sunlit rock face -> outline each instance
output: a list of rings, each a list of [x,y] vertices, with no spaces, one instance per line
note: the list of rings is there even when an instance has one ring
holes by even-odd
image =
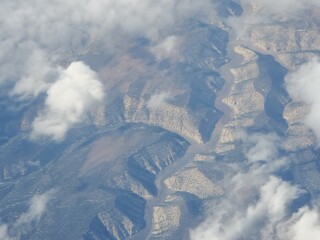
[[[72,106],[68,124],[75,123],[66,131],[65,138],[59,142],[44,136],[33,140],[34,120],[39,116],[46,116],[46,102],[49,92],[44,91],[33,99],[21,100],[6,92],[10,87],[10,81],[0,93],[0,229],[9,228],[5,240],[18,239],[79,239],[90,240],[111,239],[160,240],[191,239],[190,231],[217,212],[230,195],[226,182],[236,176],[250,170],[248,155],[246,151],[245,136],[256,133],[273,133],[282,140],[277,140],[277,159],[290,159],[283,169],[275,171],[277,177],[301,186],[310,202],[317,202],[320,189],[319,154],[317,139],[314,133],[306,124],[306,118],[312,107],[301,99],[293,99],[286,89],[286,76],[320,52],[319,30],[319,15],[316,9],[301,9],[307,13],[277,12],[269,5],[261,6],[250,1],[215,0],[213,5],[196,5],[194,11],[200,11],[188,17],[190,1],[182,0],[177,16],[188,11],[187,17],[167,19],[174,22],[169,28],[151,29],[146,33],[139,26],[144,24],[137,18],[118,35],[114,29],[106,31],[110,36],[93,35],[98,39],[85,40],[91,36],[82,36],[84,43],[53,58],[59,73],[64,72],[72,62],[81,61],[96,74],[105,94],[95,105],[83,105],[71,102],[60,104]],[[20,216],[27,212],[31,197],[48,191],[54,188],[54,193],[46,204],[44,214],[37,216],[20,233],[17,229]],[[237,189],[236,200],[249,199],[247,205],[260,197],[259,193],[253,192],[250,186]],[[265,159],[257,159],[256,168],[267,165]],[[73,112],[82,112],[80,119],[73,119]],[[77,95],[77,90],[71,88],[69,95]],[[76,13],[70,18],[82,21]],[[102,23],[92,34],[104,27]],[[112,41],[112,45],[104,44],[104,37],[106,42]],[[146,8],[154,3],[147,1]]]

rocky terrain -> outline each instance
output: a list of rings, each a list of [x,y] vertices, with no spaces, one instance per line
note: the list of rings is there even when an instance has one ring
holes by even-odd
[[[43,218],[35,223],[30,231],[23,232],[21,239],[190,239],[189,230],[195,227],[205,219],[207,212],[224,197],[222,181],[228,170],[224,163],[241,163],[245,157],[242,150],[241,130],[245,129],[249,132],[274,132],[287,139],[281,143],[284,154],[290,155],[294,161],[287,171],[290,178],[302,186],[316,199],[320,191],[319,156],[315,135],[304,125],[304,117],[308,109],[304,103],[292,100],[286,90],[284,80],[287,73],[320,51],[318,15],[315,11],[306,18],[290,19],[284,16],[275,22],[248,25],[246,29],[249,37],[243,40],[237,36],[235,29],[229,26],[228,18],[242,18],[256,10],[241,5],[236,1],[216,1],[216,12],[212,12],[212,22],[203,22],[193,19],[178,26],[175,34],[182,40],[181,48],[174,55],[159,61],[151,54],[148,39],[138,39],[115,57],[103,56],[95,44],[65,57],[61,62],[67,63],[76,58],[84,61],[102,75],[108,94],[103,104],[90,112],[86,122],[79,124],[68,133],[65,141],[56,143],[46,140],[35,142],[29,140],[32,120],[41,104],[41,98],[22,106],[5,98],[0,99],[1,121],[0,134],[0,223],[12,224],[28,207],[28,201],[35,194],[52,189],[56,191]]]

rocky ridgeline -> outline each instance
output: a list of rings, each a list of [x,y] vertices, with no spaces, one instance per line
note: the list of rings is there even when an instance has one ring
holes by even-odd
[[[95,239],[102,239],[106,238],[111,239],[124,239],[129,236],[131,236],[145,227],[144,212],[145,210],[146,200],[139,196],[130,192],[126,193],[120,193],[115,199],[115,207],[111,210],[107,212],[100,212],[92,221],[90,225],[89,231],[85,234],[84,239],[88,240]]]
[[[223,195],[223,191],[221,187],[217,185],[195,166],[186,166],[186,167],[178,171],[173,175],[167,178],[164,182],[167,193],[156,206],[153,207],[153,213],[152,228],[149,234],[149,239],[172,239],[172,235],[177,239],[182,239],[187,237],[186,229],[197,224],[197,220],[201,219],[207,201],[210,204]]]
[[[245,46],[230,38],[224,21],[227,16],[241,16],[242,8],[232,0],[218,0],[216,6],[219,11],[213,14],[213,23],[192,22],[178,31],[184,39],[179,58],[156,61],[140,46],[109,72],[121,72],[120,77],[115,77],[104,104],[93,110],[86,123],[70,131],[63,145],[46,142],[36,145],[27,141],[27,135],[30,131],[30,124],[36,113],[35,109],[28,109],[19,115],[19,120],[1,119],[4,123],[0,130],[7,138],[1,139],[0,154],[0,220],[11,224],[26,207],[31,195],[57,187],[57,192],[48,208],[48,214],[38,223],[37,230],[24,237],[30,239],[44,239],[48,238],[97,240],[102,239],[125,239],[142,235],[144,239],[188,239],[188,230],[204,219],[204,213],[223,197],[224,192],[219,183],[227,169],[223,163],[243,160],[239,130],[276,132],[287,139],[281,144],[293,161],[292,172],[295,180],[315,195],[320,193],[318,163],[319,153],[315,149],[315,139],[310,130],[305,127],[303,120],[308,108],[300,102],[292,102],[284,88],[284,78],[288,71],[294,69],[320,48],[318,38],[320,24],[307,18],[298,22],[287,19],[273,23],[251,25],[248,30],[249,38]],[[220,74],[220,68],[229,61],[228,56],[233,58],[233,51],[239,56],[227,67],[231,74],[231,78],[223,79]],[[218,94],[227,81],[228,86],[220,100],[229,111],[215,108]],[[92,54],[90,49],[80,57],[89,64],[96,56]],[[227,44],[229,40],[236,46],[227,53]],[[123,67],[129,64],[130,71]],[[156,101],[150,101],[156,96]]]
[[[181,192],[170,195],[168,195],[164,201],[159,205],[158,205],[153,208],[152,227],[149,235],[147,239],[153,240],[168,239],[179,239],[188,238],[188,233],[186,230],[186,226],[191,226],[191,223],[196,219],[198,215],[201,211],[202,204],[201,200],[194,195]]]
[[[184,155],[190,144],[176,134],[166,133],[159,140],[143,148],[139,151],[129,156],[126,161],[126,166],[122,175],[115,178],[111,178],[107,181],[106,188],[111,189],[111,192],[115,192],[116,196],[114,204],[114,208],[107,212],[100,212],[93,220],[87,233],[85,234],[84,239],[98,239],[102,236],[109,236],[110,239],[124,239],[129,236],[131,236],[140,231],[145,227],[144,212],[147,200],[157,196],[158,190],[155,181],[157,174],[175,162]]]
[[[288,71],[281,65],[270,55],[265,55],[242,46],[236,46],[233,50],[242,57],[242,62],[237,66],[230,69],[232,75],[234,80],[231,84],[229,93],[221,101],[231,109],[229,120],[224,126],[221,133],[220,139],[217,143],[216,148],[216,152],[223,155],[228,152],[237,151],[237,145],[240,139],[240,131],[243,129],[253,130],[274,131],[280,135],[284,135],[288,128],[288,124],[284,117],[285,108],[291,100],[285,89],[284,82],[284,78]]]
[[[304,18],[292,19],[286,19],[286,17],[281,21],[251,26],[249,30],[250,36],[249,41],[251,46],[256,50],[270,55],[284,68],[288,71],[297,69],[297,67],[319,53],[320,46],[319,37],[319,19],[317,9],[313,9],[306,14]],[[318,163],[319,153],[314,150],[316,147],[316,140],[311,130],[306,127],[304,123],[304,119],[308,112],[308,106],[300,102],[289,102],[283,98],[286,95],[280,94],[278,100],[284,103],[282,109],[282,118],[286,121],[287,128],[285,132],[286,140],[283,144],[284,149],[288,151],[294,163],[294,176],[295,180],[306,188],[315,196],[320,190],[316,182],[319,182],[320,178]],[[277,110],[280,108],[273,108]]]

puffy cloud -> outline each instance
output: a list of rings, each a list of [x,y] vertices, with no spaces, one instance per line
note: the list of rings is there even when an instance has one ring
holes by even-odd
[[[132,43],[137,37],[145,37],[151,40],[151,45],[155,47],[158,57],[164,58],[173,53],[177,43],[174,37],[165,38],[172,33],[172,28],[182,20],[188,18],[197,17],[202,18],[211,6],[210,0],[197,1],[189,0],[162,0],[157,2],[150,0],[89,0],[85,1],[65,0],[55,0],[51,1],[33,0],[27,2],[20,0],[2,0],[0,4],[0,87],[12,98],[22,101],[30,100],[44,93],[48,93],[44,111],[34,120],[32,137],[49,136],[56,140],[61,140],[70,126],[79,122],[83,117],[88,107],[102,98],[100,92],[95,96],[91,94],[93,88],[98,89],[98,83],[93,81],[88,82],[75,73],[70,74],[80,79],[79,82],[61,79],[61,62],[69,61],[71,55],[74,62],[77,55],[87,51],[93,46],[99,46],[96,50],[109,56],[121,51]],[[71,100],[77,100],[77,103],[65,103],[66,107],[57,107],[58,103],[54,103],[53,98],[58,101]],[[94,83],[90,90],[80,90],[85,84],[90,83]],[[67,97],[67,91],[72,91],[73,96]],[[57,91],[62,91],[63,96],[58,97]],[[82,100],[78,99],[80,95],[87,99]],[[70,84],[75,84],[74,88]]]
[[[272,239],[274,228],[287,216],[287,209],[292,200],[298,197],[301,191],[298,187],[290,185],[290,184],[275,177],[270,177],[266,183],[259,188],[259,200],[243,208],[239,208],[240,206],[235,202],[232,204],[225,204],[219,205],[218,214],[215,214],[214,218],[203,224],[191,234],[192,239],[201,240],[199,239],[222,240],[247,239],[264,239],[262,240]],[[228,207],[226,209],[219,210],[220,208]]]
[[[320,116],[320,94],[319,96],[320,88],[320,62],[318,58],[313,58],[312,60],[300,66],[297,70],[290,73],[285,77],[286,88],[288,92],[293,99],[298,101],[302,101],[308,105],[309,105],[310,109],[309,113],[305,118],[305,123],[309,128],[313,130],[319,141],[320,139],[320,128],[319,124]]]
[[[22,235],[27,233],[32,227],[32,223],[38,222],[46,211],[48,202],[51,200],[56,191],[56,190],[52,189],[42,194],[35,195],[30,199],[28,211],[20,216],[14,223],[10,228],[7,224],[0,225],[0,239],[5,240],[15,240],[20,239]]]
[[[228,178],[228,182],[226,183],[226,187],[229,188],[229,186],[233,189],[235,194],[242,191],[242,189],[252,189],[249,191],[255,191],[268,180],[271,175],[281,169],[286,167],[289,163],[289,159],[285,157],[279,157],[279,149],[281,138],[273,133],[264,134],[260,133],[257,133],[249,135],[247,133],[241,132],[241,138],[243,142],[243,153],[246,158],[245,165],[239,167],[235,173],[231,172],[231,178]],[[251,180],[254,179],[254,182]]]
[[[277,157],[278,157],[278,148],[281,140],[280,139],[275,133],[264,134],[258,133],[251,135],[246,134],[248,133],[242,132],[241,133],[241,137],[244,143],[244,153],[246,157],[249,162],[255,162],[261,160],[266,161],[270,161]]]
[[[35,138],[43,136],[51,137],[54,141],[59,141],[63,139],[69,128],[83,120],[87,112],[98,103],[102,101],[104,97],[104,92],[102,83],[98,79],[97,74],[88,67],[88,66],[81,62],[74,62],[66,69],[61,71],[59,79],[48,88],[47,97],[45,101],[45,107],[34,120],[32,124],[32,137]]]
[[[32,0],[27,2],[20,0],[2,0],[0,4],[0,49],[0,84],[10,82],[14,87],[11,94],[25,98],[30,98],[47,89],[48,85],[52,80],[52,76],[57,74],[57,64],[64,54],[76,51],[80,51],[94,41],[99,41],[99,51],[113,50],[114,45],[129,39],[133,36],[144,36],[157,41],[160,34],[164,32],[182,19],[194,16],[208,9],[209,0],[198,1],[188,0],[164,0],[157,2],[150,0],[95,0],[81,1],[69,0],[65,1],[61,0],[48,1]]]
[[[320,239],[320,220],[319,211],[317,207],[312,209],[308,207],[303,207],[289,219],[289,220],[278,227],[279,234],[279,239],[290,240],[295,240],[316,239]]]
[[[276,172],[284,168],[290,161],[286,158],[280,158],[278,153],[281,139],[274,134],[257,134],[249,135],[242,132],[244,155],[248,157],[244,165],[232,166],[233,172],[226,175],[224,181],[225,197],[221,200],[219,204],[212,209],[212,213],[205,222],[195,229],[190,232],[191,238],[197,240],[209,240],[260,239],[264,240],[273,239],[289,240],[290,239],[302,240],[301,236],[304,234],[314,237],[309,239],[319,239],[318,229],[320,228],[318,212],[307,207],[303,207],[296,213],[292,214],[289,208],[295,199],[306,193],[297,186],[283,180],[276,176]]]
[[[158,60],[162,60],[168,58],[174,58],[176,57],[178,53],[179,47],[181,40],[176,36],[171,36],[167,37],[151,48],[151,52],[155,55]]]
[[[0,224],[0,239],[5,240],[10,240],[9,234],[8,231],[8,226],[6,224],[2,224],[1,226]]]
[[[39,221],[46,209],[48,203],[51,199],[53,196],[55,192],[55,190],[53,189],[42,194],[38,194],[33,196],[30,201],[30,205],[28,211],[20,216],[16,222],[15,221],[14,227],[15,229],[19,229],[19,231],[22,231],[21,227],[22,228],[29,225],[33,221]]]
[[[58,69],[54,68],[54,67],[47,63],[46,58],[41,50],[37,50],[30,55],[25,65],[25,70],[24,74],[20,79],[15,85],[11,92],[11,96],[18,96],[22,100],[27,99],[38,96],[42,92],[46,91],[50,85],[57,77],[58,73]]]
[[[162,92],[152,95],[147,103],[148,108],[158,108],[164,104],[165,103],[172,98],[172,97],[169,92]]]

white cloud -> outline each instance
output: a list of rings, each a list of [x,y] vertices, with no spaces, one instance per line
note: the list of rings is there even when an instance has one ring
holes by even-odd
[[[176,36],[169,36],[167,37],[151,48],[151,51],[155,56],[158,60],[161,60],[169,58],[175,58],[178,54],[180,42],[181,40]]]
[[[320,219],[319,212],[318,208],[311,209],[308,207],[303,207],[289,219],[289,220],[278,227],[279,239],[290,240],[295,240],[316,239],[320,239]]]
[[[244,166],[238,166],[235,172],[231,172],[229,177],[228,175],[227,180],[225,187],[227,188],[231,188],[232,192],[230,193],[236,195],[241,193],[244,189],[249,192],[256,191],[269,180],[270,176],[279,170],[287,166],[289,162],[288,158],[278,156],[278,152],[280,145],[281,138],[274,133],[264,134],[258,133],[249,135],[245,133],[242,133],[243,149],[246,160]]]
[[[202,239],[219,240],[252,239],[259,239],[263,240],[272,239],[272,235],[275,227],[287,216],[287,209],[292,200],[298,197],[301,191],[298,187],[290,185],[290,184],[275,177],[270,177],[266,183],[260,187],[258,192],[259,198],[256,202],[249,204],[245,207],[241,208],[236,202],[236,200],[231,204],[223,204],[219,205],[217,211],[219,212],[214,217],[191,233],[192,239],[198,240]]]
[[[88,106],[97,99],[101,99],[100,92],[96,97],[87,91],[79,90],[81,83],[75,86],[72,98],[77,98],[77,94],[84,94],[87,99],[75,103],[63,102],[68,106],[59,108],[53,99],[68,100],[66,92],[74,88],[69,84],[78,84],[73,80],[62,80],[58,77],[61,73],[61,60],[66,61],[71,59],[64,57],[70,53],[75,58],[93,45],[98,47],[97,51],[110,55],[115,54],[131,44],[132,39],[139,37],[145,37],[150,39],[153,46],[157,46],[159,58],[167,57],[174,52],[176,45],[175,37],[165,38],[171,33],[176,24],[187,18],[197,17],[204,18],[204,13],[209,11],[211,5],[210,0],[197,1],[189,0],[162,0],[157,2],[150,0],[98,0],[92,1],[58,0],[51,1],[31,0],[27,2],[22,0],[1,0],[0,8],[0,87],[6,87],[6,91],[10,97],[23,101],[32,99],[43,93],[49,93],[45,105],[45,110],[33,121],[33,137],[44,136],[50,136],[57,141],[63,138],[68,128],[79,121],[83,116]],[[63,97],[57,98],[57,90],[62,90]],[[63,90],[65,86],[69,90]]]
[[[162,106],[165,103],[172,98],[171,94],[168,92],[162,92],[152,95],[147,103],[147,107],[151,109],[154,108],[158,108]]]
[[[305,123],[309,128],[313,130],[319,141],[320,139],[320,124],[319,126],[320,114],[320,62],[318,58],[313,58],[312,60],[300,66],[297,70],[290,73],[285,77],[286,88],[288,92],[293,99],[297,101],[302,101],[308,105],[309,105],[310,109],[309,113],[305,118]]]
[[[32,197],[29,204],[30,204],[28,211],[20,216],[16,222],[15,221],[14,228],[16,229],[20,229],[25,226],[30,224],[33,221],[39,221],[46,209],[48,203],[51,199],[53,196],[55,192],[55,190],[51,190],[42,194],[38,194]]]
[[[19,81],[17,81],[14,87],[11,92],[11,96],[18,96],[21,100],[27,99],[38,96],[42,92],[46,91],[50,85],[55,79],[58,73],[58,70],[49,64],[47,62],[43,52],[39,50],[32,53],[29,57],[27,62],[25,66],[26,68],[24,74]]]
[[[51,200],[56,191],[53,189],[41,194],[34,195],[30,200],[28,211],[20,216],[14,223],[10,228],[7,224],[0,225],[0,240],[15,240],[20,239],[22,235],[27,233],[32,227],[32,223],[38,222],[46,211],[48,202]]]
[[[3,240],[10,240],[10,238],[8,232],[8,226],[6,224],[2,224],[1,226],[0,224],[0,239]]]
[[[307,207],[303,207],[296,213],[292,215],[288,208],[292,202],[305,192],[298,187],[275,176],[276,172],[284,168],[289,163],[289,159],[285,158],[279,158],[279,151],[281,144],[281,139],[274,134],[256,134],[250,135],[242,133],[244,153],[248,158],[244,166],[236,166],[232,165],[234,171],[226,176],[223,183],[226,194],[219,204],[212,209],[212,213],[205,222],[195,229],[190,232],[191,238],[195,240],[224,240],[247,239],[256,239],[267,240],[271,239],[292,240],[302,240],[302,234],[312,237],[309,239],[318,239],[320,226],[318,212]]]
[[[280,143],[281,139],[274,133],[264,134],[258,133],[251,135],[246,134],[245,132],[241,132],[241,137],[244,143],[244,153],[247,158],[249,162],[255,162],[261,160],[266,161],[270,161],[278,157],[278,150]]]
[[[51,137],[53,140],[58,141],[62,140],[69,129],[74,125],[82,121],[90,109],[103,100],[104,96],[103,86],[101,82],[99,82],[97,74],[82,62],[74,62],[66,69],[61,71],[59,79],[53,84],[49,88],[47,92],[47,97],[45,101],[45,107],[34,120],[32,124],[32,137],[35,138],[43,136]]]
[[[156,41],[164,33],[182,19],[191,17],[207,10],[210,4],[209,0],[198,1],[188,0],[164,0],[157,2],[150,0],[100,0],[90,1],[60,0],[50,1],[32,0],[27,2],[20,0],[2,0],[0,4],[0,84],[10,82],[15,86],[10,94],[24,98],[32,97],[47,89],[47,83],[52,81],[51,77],[57,73],[56,65],[64,54],[70,51],[79,51],[94,41],[99,41],[99,51],[113,50],[114,46],[128,40],[133,36],[142,36],[150,38]]]

